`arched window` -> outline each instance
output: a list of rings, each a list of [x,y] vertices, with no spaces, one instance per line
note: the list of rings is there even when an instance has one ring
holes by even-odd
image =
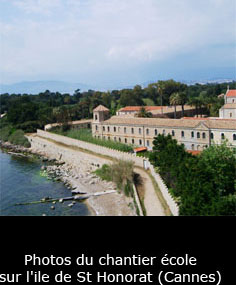
[[[114,139],[115,142],[117,140],[115,136]]]
[[[230,113],[230,118],[232,118],[232,113]]]
[[[96,114],[95,116],[95,120],[98,120],[98,116]]]
[[[184,131],[181,131],[181,137],[184,137],[185,133],[184,135]]]
[[[233,134],[233,140],[236,141],[236,134]]]
[[[134,128],[131,128],[131,133],[134,134]]]
[[[221,139],[224,140],[225,138],[225,137],[224,133],[221,133]]]
[[[197,132],[197,138],[200,138],[200,134],[201,133]]]
[[[197,148],[197,150],[200,150],[200,145],[198,145]]]
[[[108,141],[109,140],[112,138],[108,137]]]
[[[139,144],[142,145],[142,140],[139,140]]]
[[[105,126],[103,126],[103,131],[105,131]]]
[[[139,129],[139,133],[140,135],[142,131],[140,127]]]
[[[147,144],[148,148],[150,144],[149,141],[150,140],[147,140]]]
[[[166,130],[163,130],[163,134],[164,136],[166,132],[164,131]]]
[[[211,132],[211,138],[213,141],[214,137],[214,133]]]
[[[110,127],[108,125],[107,130],[109,133],[110,131]]]
[[[149,129],[146,129],[146,135],[149,135]]]
[[[126,135],[126,127],[124,127],[124,132]]]
[[[175,136],[175,132],[176,131],[172,130],[172,136]]]
[[[116,127],[112,128],[114,129],[114,132],[116,132]]]
[[[194,148],[194,144],[192,144],[192,150],[194,150],[195,146]]]
[[[121,142],[121,138],[119,138],[119,142]]]
[[[127,139],[125,137],[125,143],[127,143]]]
[[[205,139],[206,137],[206,135],[204,131],[202,134],[202,138]]]
[[[194,138],[194,132],[192,130],[191,135],[191,137]]]
[[[96,125],[95,129],[96,127],[96,132],[98,130],[98,126]]]
[[[135,142],[133,138],[132,140],[132,144],[136,143]]]
[[[156,128],[155,130],[155,136],[159,135],[158,134],[158,130]]]

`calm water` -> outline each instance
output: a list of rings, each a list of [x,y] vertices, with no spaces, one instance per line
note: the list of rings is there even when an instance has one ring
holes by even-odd
[[[51,210],[52,203],[18,206],[14,206],[15,203],[21,203],[33,201],[38,201],[44,197],[61,198],[71,196],[70,191],[61,183],[51,181],[44,177],[40,176],[40,170],[42,163],[38,161],[27,158],[18,157],[4,153],[0,150],[0,215],[5,216],[15,215],[18,216],[40,216],[45,213],[48,216],[79,216],[90,215],[87,206],[83,203],[78,202],[71,208],[67,206],[72,202],[57,203],[55,206],[55,210]]]

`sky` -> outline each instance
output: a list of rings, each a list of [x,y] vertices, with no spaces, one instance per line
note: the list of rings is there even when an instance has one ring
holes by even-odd
[[[220,78],[236,79],[236,0],[230,0],[66,0],[0,0],[0,75],[1,83],[8,84],[23,81],[46,80],[57,80],[103,86],[115,86],[138,84],[146,82],[172,78],[176,80],[196,80]]]

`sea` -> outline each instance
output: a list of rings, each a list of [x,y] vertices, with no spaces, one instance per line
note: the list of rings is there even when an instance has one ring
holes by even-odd
[[[54,205],[51,203],[45,203],[22,205],[15,205],[18,203],[26,203],[38,201],[45,197],[58,198],[68,197],[71,196],[71,192],[66,188],[62,182],[55,182],[41,175],[41,171],[40,170],[43,163],[38,159],[30,157],[22,157],[9,154],[0,149],[0,216],[69,216],[87,216],[91,215],[86,204],[82,202],[78,202],[72,207],[67,206],[72,202],[70,200],[63,203],[58,202]],[[52,206],[55,206],[55,209],[51,209]]]

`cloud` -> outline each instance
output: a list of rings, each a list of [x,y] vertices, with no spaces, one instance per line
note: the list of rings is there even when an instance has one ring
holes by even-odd
[[[20,78],[25,77],[49,76],[54,77],[60,76],[89,78],[89,75],[113,69],[121,69],[125,66],[134,66],[140,64],[163,62],[186,54],[197,53],[204,50],[208,51],[217,46],[216,60],[223,61],[224,57],[225,45],[235,49],[236,30],[235,25],[235,13],[236,5],[234,0],[167,0],[61,0],[13,0],[13,5],[17,11],[17,16],[12,19],[0,22],[0,32],[3,44],[1,60],[3,62],[2,75],[6,74]],[[226,60],[231,61],[235,58],[228,55]]]

